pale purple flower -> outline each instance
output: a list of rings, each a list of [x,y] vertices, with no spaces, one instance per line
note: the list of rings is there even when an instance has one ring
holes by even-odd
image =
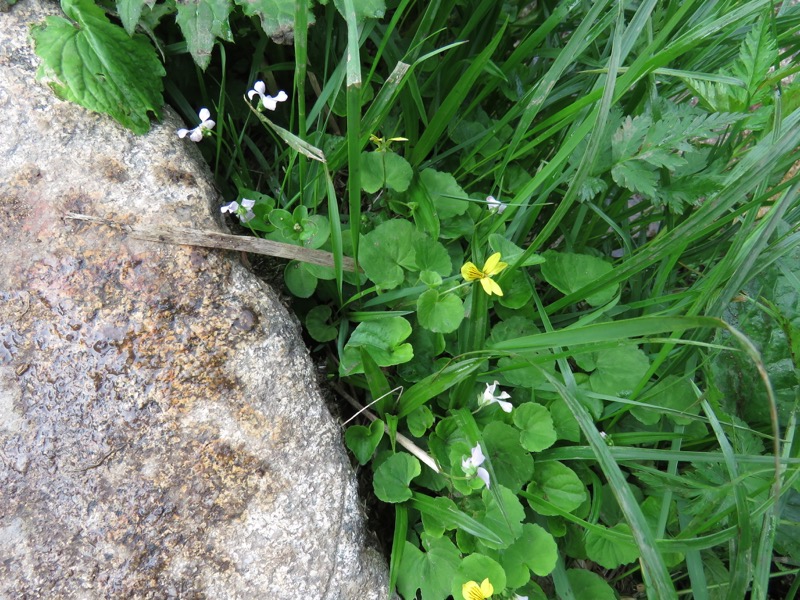
[[[472,476],[476,474],[485,484],[488,490],[490,486],[490,477],[488,471],[480,465],[486,460],[479,443],[473,448],[471,450],[471,457],[462,459],[462,468],[468,476]]]
[[[496,212],[501,215],[505,210],[507,208],[507,204],[501,202],[492,196],[491,195],[487,197],[486,202],[488,207],[491,212]]]
[[[504,391],[496,395],[495,392],[499,382],[495,380],[493,384],[487,384],[482,396],[479,400],[479,404],[482,406],[487,406],[496,402],[504,412],[509,413],[513,410],[513,405],[509,402],[503,401],[510,398],[510,395]]]
[[[288,96],[285,91],[281,90],[275,97],[266,94],[266,84],[262,81],[256,81],[253,89],[249,90],[247,94],[249,100],[252,100],[254,96],[258,95],[260,99],[260,104],[265,108],[272,111],[276,110],[278,102],[282,102],[287,100]]]
[[[210,111],[206,108],[201,108],[198,114],[201,122],[196,128],[190,130],[183,128],[178,130],[177,133],[180,138],[184,138],[188,135],[191,140],[195,142],[200,142],[210,131],[215,125],[215,121],[210,119]]]
[[[242,199],[241,206],[238,202],[233,201],[221,207],[221,212],[226,213],[235,214],[239,219],[243,223],[248,221],[255,217],[255,213],[252,211],[255,201],[250,199]]]

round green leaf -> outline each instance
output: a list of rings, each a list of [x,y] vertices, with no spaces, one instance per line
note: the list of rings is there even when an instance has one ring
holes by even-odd
[[[637,398],[640,402],[651,405],[670,409],[691,415],[698,414],[700,407],[691,382],[685,378],[669,375],[662,380],[644,396]],[[641,406],[636,406],[631,409],[631,414],[642,423],[651,425],[657,423],[664,414],[677,425],[688,425],[694,420],[689,416],[682,416],[677,414],[665,413],[657,409]]]
[[[523,253],[523,249],[518,246],[500,234],[491,234],[488,239],[491,249],[496,252],[501,252],[503,261],[513,265]],[[540,264],[546,261],[544,258],[537,254],[532,254],[519,266],[530,266]]]
[[[417,233],[415,240],[415,253],[416,269],[420,271],[433,271],[444,277],[450,276],[452,270],[452,262],[446,248],[439,242],[432,239],[427,234]]]
[[[484,488],[482,498],[486,507],[485,513],[477,517],[478,521],[489,528],[501,539],[501,543],[497,544],[485,539],[480,541],[486,548],[501,549],[509,547],[521,534],[523,530],[522,523],[525,517],[524,507],[515,493],[502,485],[495,484],[491,490]],[[498,495],[502,502],[502,507],[498,501]]]
[[[305,319],[305,323],[308,333],[315,341],[322,342],[330,341],[336,338],[338,333],[338,329],[330,324],[330,318],[332,314],[332,310],[330,306],[326,305],[318,305],[310,310]]]
[[[546,407],[532,402],[527,402],[517,407],[513,412],[513,422],[521,430],[520,441],[522,447],[531,452],[538,452],[551,446],[557,440],[557,436],[550,413]]]
[[[624,540],[608,537],[594,529],[587,529],[585,536],[585,548],[588,558],[607,569],[614,569],[624,564],[632,563],[638,559],[640,554],[639,550],[631,535],[630,527],[624,523],[620,523],[610,529],[630,537]],[[604,530],[607,529],[601,525],[596,525]]]
[[[428,551],[424,552],[406,540],[398,572],[397,589],[404,599],[412,599],[417,598],[417,590],[420,590],[423,599],[434,599],[441,600],[446,598],[451,588],[451,583],[461,561],[460,553],[453,543],[446,537],[433,538],[423,533],[420,539]]]
[[[503,306],[513,309],[518,309],[528,304],[531,300],[533,292],[526,273],[521,270],[516,270],[503,280],[502,288],[505,295],[499,297],[499,301]],[[502,259],[507,262],[506,256]]]
[[[508,579],[507,583],[509,587],[515,588],[523,585],[529,581],[531,571],[538,576],[545,576],[551,573],[555,567],[558,556],[558,548],[553,536],[540,526],[532,523],[525,523],[520,536],[508,549],[502,552],[501,563],[505,570]]]
[[[408,415],[406,422],[410,433],[415,437],[420,437],[433,425],[434,419],[434,415],[428,406],[422,405]]]
[[[625,344],[597,354],[595,371],[591,375],[589,380],[592,390],[598,393],[613,396],[627,396],[646,374],[649,368],[649,360],[643,351],[632,345]]]
[[[576,600],[616,600],[617,597],[613,589],[607,584],[603,578],[596,574],[587,570],[579,569],[569,569],[566,573],[570,586],[576,593]]]
[[[417,270],[414,243],[416,232],[413,224],[402,219],[394,219],[382,223],[363,237],[359,246],[359,262],[369,279],[383,289],[392,289],[398,286],[405,280],[405,270]]]
[[[340,365],[340,372],[350,374],[363,372],[363,367],[361,363],[360,348],[365,346],[376,364],[382,367],[391,366],[407,362],[413,358],[413,350],[410,344],[402,343],[411,333],[411,325],[407,320],[401,317],[387,317],[380,320],[364,321],[357,326],[344,348]]]
[[[494,589],[493,597],[499,597],[506,587],[506,575],[501,565],[491,558],[482,554],[474,553],[464,558],[453,577],[450,592],[454,598],[463,599],[462,590],[463,585],[471,580],[479,584],[484,580],[488,578]]]
[[[490,335],[492,342],[499,342],[536,334],[541,332],[531,320],[523,316],[513,316],[502,321],[493,327]]]
[[[376,497],[386,503],[398,503],[409,499],[412,495],[409,485],[410,481],[421,473],[421,467],[419,461],[414,457],[404,452],[400,452],[391,456],[382,463],[375,472],[373,482],[373,487]]]
[[[449,333],[455,331],[461,323],[464,317],[464,307],[460,298],[452,293],[439,294],[438,290],[430,289],[420,295],[417,302],[417,317],[420,325],[431,331],[438,333]]]
[[[413,176],[413,171],[411,165],[404,158],[392,151],[386,151],[381,153],[384,159],[384,164],[385,186],[397,192],[403,192],[407,190]]]
[[[565,294],[569,294],[602,278],[612,270],[612,265],[598,257],[572,253],[562,253],[550,250],[543,255],[546,260],[541,267],[541,274],[549,284]],[[618,291],[618,284],[613,284],[585,298],[586,302],[592,306],[599,306],[610,302]]]
[[[437,272],[433,271],[423,270],[420,274],[419,278],[422,283],[432,288],[440,286],[442,282],[442,277]]]
[[[432,332],[422,327],[415,327],[408,341],[413,347],[414,356],[412,360],[399,366],[397,371],[403,379],[412,382],[417,382],[432,373],[431,366],[444,349],[444,339],[442,334]]]
[[[525,484],[529,481],[534,469],[533,457],[521,447],[519,439],[519,431],[510,425],[494,420],[483,429],[483,438],[487,452],[487,456],[491,463],[497,483],[508,488],[515,493],[519,492]]]
[[[571,512],[578,508],[586,499],[586,489],[577,474],[571,469],[559,461],[547,461],[539,464],[534,475],[533,483],[526,490],[533,495],[538,496],[565,511]],[[534,508],[538,513],[548,516],[553,516],[557,513],[541,508]]]
[[[321,248],[327,241],[330,235],[330,224],[328,218],[322,215],[314,215],[302,221],[301,225],[303,230],[298,236],[304,247],[315,249]]]
[[[360,425],[350,426],[345,433],[345,440],[346,444],[361,465],[365,464],[369,461],[383,436],[385,429],[384,423],[380,420],[376,420],[368,427]]]
[[[313,295],[318,282],[317,278],[313,275],[304,267],[304,263],[296,261],[291,261],[286,265],[284,274],[287,287],[291,293],[300,298],[308,298]]]
[[[360,180],[362,189],[368,193],[374,193],[383,188],[385,180],[383,164],[381,153],[374,151],[364,151],[360,157]]]
[[[431,199],[438,214],[439,220],[443,222],[454,217],[465,213],[469,204],[467,195],[451,174],[444,172],[439,172],[433,169],[426,169],[419,174],[419,180]]]
[[[527,388],[537,388],[548,381],[544,372],[555,374],[555,361],[541,358],[551,355],[547,349],[542,351],[527,352],[523,355],[504,357],[498,360],[498,368],[503,371],[503,377],[510,385]]]
[[[559,439],[571,441],[576,443],[580,441],[581,437],[581,432],[580,427],[573,414],[564,401],[557,400],[548,407]]]

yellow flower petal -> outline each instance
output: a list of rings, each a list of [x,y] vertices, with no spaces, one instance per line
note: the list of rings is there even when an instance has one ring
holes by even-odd
[[[490,274],[499,261],[500,261],[501,255],[499,252],[497,252],[488,257],[484,264],[483,269],[484,273]]]
[[[467,262],[462,266],[461,271],[462,276],[465,280],[470,281],[481,279],[485,275],[471,262]]]
[[[495,294],[502,297],[503,293],[502,290],[498,284],[490,278],[487,277],[479,280],[485,292],[489,295]]]
[[[497,252],[489,257],[484,264],[483,271],[486,276],[491,276],[499,273],[506,268],[508,264],[500,261],[501,253]]]
[[[487,578],[479,585],[474,581],[470,581],[462,585],[462,595],[465,600],[483,600],[491,597],[493,593],[493,587]]]
[[[488,578],[485,578],[481,584],[480,589],[481,593],[482,593],[484,598],[489,598],[493,593],[493,587]]]

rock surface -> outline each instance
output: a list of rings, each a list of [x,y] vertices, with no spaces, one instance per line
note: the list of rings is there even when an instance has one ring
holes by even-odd
[[[174,131],[183,125],[172,112],[146,136],[136,137],[109,119],[59,101],[33,77],[38,61],[27,42],[28,25],[56,12],[58,6],[23,0],[0,16],[0,246],[0,599],[104,598],[254,598],[363,600],[386,598],[386,565],[367,545],[353,475],[341,443],[340,428],[325,407],[296,325],[273,293],[246,271],[230,253],[132,240],[115,229],[61,220],[66,211],[86,213],[140,225],[214,227],[220,201],[192,142],[178,139]]]

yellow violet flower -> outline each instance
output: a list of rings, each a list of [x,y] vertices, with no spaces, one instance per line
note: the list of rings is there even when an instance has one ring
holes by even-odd
[[[497,252],[489,257],[484,264],[483,268],[479,270],[474,263],[470,262],[465,263],[461,269],[461,273],[464,279],[468,281],[472,281],[479,280],[485,292],[489,295],[495,294],[499,296],[503,295],[502,289],[491,277],[503,271],[509,264],[500,261],[501,253]]]
[[[491,597],[494,590],[487,577],[480,585],[474,581],[470,581],[462,585],[462,595],[465,600],[483,600]]]

